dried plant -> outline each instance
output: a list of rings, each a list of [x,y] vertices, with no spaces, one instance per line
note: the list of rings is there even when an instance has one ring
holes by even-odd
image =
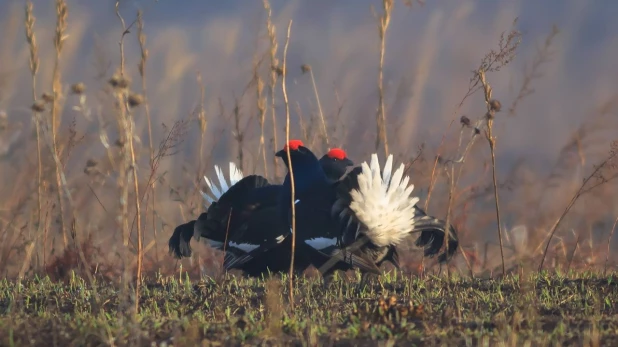
[[[379,56],[378,88],[379,102],[376,117],[377,132],[376,135],[375,150],[377,151],[381,142],[384,147],[385,156],[388,156],[389,152],[386,125],[386,118],[384,102],[383,70],[384,66],[385,47],[386,33],[390,22],[394,1],[392,0],[382,0],[383,8],[383,14],[379,18],[378,30],[380,43]]]
[[[295,254],[296,232],[295,188],[295,183],[290,150],[289,148],[286,152],[287,156],[288,168],[290,177],[291,193],[291,209],[292,219],[291,223],[292,237],[291,256],[289,274],[289,296],[291,308],[294,309],[294,260]],[[288,24],[285,44],[283,52],[282,75],[282,91],[286,113],[286,146],[290,140],[290,113],[286,82],[287,68],[287,52],[289,44],[292,21],[291,19]]]
[[[585,178],[576,192],[570,200],[568,204],[562,213],[553,224],[547,233],[548,237],[538,270],[540,272],[543,268],[544,262],[551,242],[557,229],[562,221],[580,197],[600,186],[618,178],[618,173],[614,173],[608,177],[604,174],[604,170],[615,168],[615,162],[618,155],[618,149],[615,142],[613,142],[609,155],[598,164],[594,166],[593,171]]]
[[[258,153],[262,155],[264,175],[268,178],[268,171],[266,153],[264,130],[266,114],[266,99],[263,95],[264,83],[258,72],[260,66],[261,60],[254,63],[254,81],[256,85],[256,100],[258,112],[258,118],[260,130],[260,143]]]
[[[123,30],[119,41],[120,57],[119,75],[110,82],[115,87],[116,107],[117,113],[116,115],[119,133],[120,144],[120,158],[119,173],[117,182],[120,193],[119,225],[123,235],[124,255],[123,288],[128,288],[129,272],[128,266],[130,257],[129,244],[130,236],[128,203],[129,205],[129,170],[132,174],[134,194],[134,203],[137,222],[137,267],[134,304],[134,314],[139,313],[139,290],[141,285],[143,256],[141,210],[139,195],[139,184],[134,143],[134,125],[132,108],[137,106],[144,100],[128,90],[130,84],[125,72],[124,38],[129,33],[129,29],[136,23],[141,20],[141,12],[137,15],[136,20],[127,27],[124,20],[119,11],[119,1],[116,1],[115,11]]]
[[[456,108],[454,113],[455,117],[450,121],[449,128],[453,124],[459,111],[467,99],[482,88],[481,82],[477,71],[494,72],[500,71],[501,68],[509,64],[514,59],[518,48],[521,42],[522,33],[513,28],[509,33],[503,32],[500,36],[497,50],[491,49],[484,57],[481,61],[478,68],[473,71],[473,75],[470,79],[468,89]],[[444,147],[446,136],[446,131],[445,131],[438,149],[432,170],[428,189],[428,193],[424,208],[428,209],[429,204],[436,181],[436,169]],[[465,156],[475,141],[477,136],[480,132],[479,126],[475,125],[473,129],[473,136],[464,150],[464,153],[457,162],[461,162],[465,161]],[[511,25],[514,26],[518,23],[516,18]],[[462,127],[459,144],[461,144],[461,137],[464,131]],[[481,125],[482,120],[476,122]]]
[[[551,48],[554,40],[559,33],[558,27],[554,25],[551,31],[544,40],[543,46],[537,49],[537,54],[534,58],[530,67],[524,67],[524,78],[518,93],[509,110],[509,116],[515,115],[517,106],[523,99],[532,94],[534,90],[531,86],[533,80],[543,77],[540,71],[541,66],[551,61],[552,55]]]
[[[36,81],[39,65],[38,47],[34,27],[36,20],[33,11],[33,5],[30,0],[26,2],[25,11],[25,28],[26,40],[29,46],[30,51],[29,60],[29,65],[31,76],[33,105],[37,103]],[[33,122],[35,125],[37,153],[37,224],[40,231],[41,227],[42,207],[42,196],[43,192],[42,175],[43,170],[41,158],[41,143],[40,124],[37,118],[37,112],[42,112],[41,107],[37,107],[37,111],[33,109]],[[33,246],[37,243],[33,242]]]
[[[273,148],[277,149],[279,147],[277,139],[277,124],[275,106],[275,94],[278,77],[277,71],[279,67],[279,61],[277,57],[278,44],[276,36],[276,28],[272,20],[272,12],[270,4],[268,0],[263,0],[264,7],[267,12],[267,31],[270,43],[269,52],[271,69],[270,70],[269,92],[270,98],[270,106],[273,135]],[[275,170],[274,173],[274,177],[277,178],[279,173],[279,162],[275,157],[273,160]]]
[[[326,147],[330,147],[328,132],[326,126],[321,104],[316,84],[314,75],[311,66],[307,64],[302,64],[301,69],[302,73],[309,73],[311,78],[312,84],[313,89],[317,104],[318,108],[319,116],[321,121],[322,127],[322,136],[324,140]]]
[[[65,0],[56,0],[56,14],[57,18],[55,34],[53,41],[55,49],[55,58],[52,81],[52,96],[53,96],[51,112],[51,134],[52,138],[54,155],[58,158],[57,131],[60,122],[60,106],[59,102],[62,97],[62,89],[60,65],[61,52],[66,38],[65,32],[67,27],[68,8]],[[60,219],[62,233],[65,249],[68,245],[67,232],[65,223],[64,208],[64,203],[62,194],[61,169],[59,159],[56,163],[56,186],[57,188]]]
[[[500,212],[498,188],[497,182],[495,149],[496,143],[496,139],[493,133],[493,124],[496,113],[501,110],[501,103],[497,100],[492,98],[492,89],[486,79],[485,71],[483,69],[478,71],[480,81],[483,87],[487,112],[485,116],[487,124],[485,134],[489,144],[492,162],[492,172],[496,213],[497,224],[499,240],[502,265],[502,272],[503,276],[506,276],[506,271],[505,267],[504,256],[501,226],[502,228]]]

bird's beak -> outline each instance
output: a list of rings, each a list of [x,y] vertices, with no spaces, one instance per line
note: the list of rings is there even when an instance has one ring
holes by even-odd
[[[349,160],[351,159],[345,158],[343,161],[347,168],[347,166],[353,166],[354,166],[354,165],[353,161]]]
[[[279,150],[279,151],[275,153],[276,158],[277,157],[281,157],[282,158],[287,156],[287,152],[284,150]]]

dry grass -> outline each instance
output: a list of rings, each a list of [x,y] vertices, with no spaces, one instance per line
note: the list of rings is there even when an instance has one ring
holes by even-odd
[[[568,33],[549,26],[535,52],[529,52],[536,38],[523,36],[516,21],[510,29],[496,23],[491,30],[465,30],[464,21],[472,21],[464,5],[435,14],[430,5],[411,8],[412,16],[429,16],[427,30],[410,35],[415,50],[400,50],[401,17],[393,10],[402,4],[384,0],[377,24],[370,20],[357,28],[362,41],[332,28],[346,42],[329,42],[332,52],[300,48],[308,38],[304,22],[295,20],[295,35],[276,31],[289,21],[286,12],[263,2],[254,53],[247,55],[237,34],[247,28],[215,21],[204,26],[205,50],[199,53],[185,37],[186,30],[148,25],[148,11],[132,12],[118,3],[113,31],[86,35],[87,20],[80,8],[62,0],[53,1],[54,18],[43,16],[44,11],[30,1],[7,9],[0,46],[0,148],[0,270],[7,279],[22,280],[46,275],[55,281],[71,281],[73,271],[95,288],[94,306],[106,304],[96,296],[98,277],[123,286],[121,314],[140,315],[149,284],[141,282],[144,277],[189,276],[192,281],[203,275],[220,276],[220,255],[203,245],[194,245],[194,257],[175,263],[166,253],[166,243],[175,225],[197,217],[204,208],[198,192],[203,176],[212,174],[211,166],[233,160],[247,173],[261,173],[278,183],[285,171],[273,154],[285,139],[302,137],[317,153],[341,145],[358,165],[373,151],[391,153],[404,162],[427,211],[458,227],[461,250],[445,269],[448,276],[484,277],[521,275],[533,271],[602,271],[610,274],[616,267],[614,234],[617,220],[616,149],[618,91],[598,73],[598,85],[582,80],[577,93],[562,85],[569,74],[563,52]],[[290,282],[290,288],[268,284],[266,312],[274,318],[266,330],[275,335],[289,327],[285,321],[295,312],[268,292],[288,292],[290,305],[302,302],[309,295]],[[406,275],[443,276],[435,261],[404,250],[400,259]],[[322,340],[322,330],[299,330],[308,341]],[[490,90],[508,107],[508,112],[497,113]],[[589,343],[603,334],[598,322],[590,326]],[[448,35],[470,33],[463,48]],[[466,53],[446,60],[436,59],[439,47],[446,56],[458,50]],[[242,54],[240,66],[229,62],[234,54]],[[589,62],[587,76],[600,71]],[[94,47],[92,54],[82,53],[81,46]],[[31,114],[32,122],[26,122],[20,113]],[[442,33],[433,29],[449,21]],[[490,146],[479,140],[485,135]],[[277,46],[285,38],[284,50]]]

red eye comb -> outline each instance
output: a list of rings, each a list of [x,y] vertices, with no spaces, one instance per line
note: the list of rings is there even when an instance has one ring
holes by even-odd
[[[346,154],[345,151],[339,148],[333,148],[327,153],[328,157],[340,160],[344,160],[346,158]]]
[[[290,148],[293,150],[299,150],[297,149],[301,146],[304,146],[303,142],[300,140],[290,140],[289,143],[284,146],[284,151],[287,151],[288,148]]]

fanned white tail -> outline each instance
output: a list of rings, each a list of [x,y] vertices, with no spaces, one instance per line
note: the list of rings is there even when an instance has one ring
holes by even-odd
[[[205,206],[207,207],[214,202],[219,200],[219,199],[228,189],[239,181],[244,177],[242,173],[233,162],[229,162],[229,183],[226,179],[220,167],[216,165],[214,166],[216,175],[219,182],[219,186],[217,186],[213,179],[211,182],[205,175],[204,179],[210,191],[206,193],[200,190],[200,194],[201,193],[205,201]]]
[[[420,198],[410,196],[415,185],[408,186],[409,176],[403,177],[404,167],[403,162],[396,171],[392,173],[393,156],[389,154],[382,175],[377,154],[373,153],[369,166],[366,161],[362,163],[362,172],[357,176],[359,188],[350,192],[352,199],[349,207],[355,213],[356,217],[363,225],[359,229],[359,233],[364,234],[377,246],[397,245],[414,229],[415,207]]]

